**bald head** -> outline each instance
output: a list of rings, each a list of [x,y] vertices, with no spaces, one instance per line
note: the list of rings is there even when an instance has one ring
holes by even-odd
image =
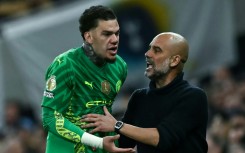
[[[166,49],[170,51],[170,54],[171,56],[178,55],[181,57],[181,62],[184,63],[186,62],[188,58],[188,54],[189,48],[187,40],[182,36],[179,34],[171,32],[165,32],[157,35],[153,40],[156,39],[158,39],[159,42],[164,43],[164,45],[166,48]]]
[[[149,46],[149,50],[145,53],[146,61],[146,66],[145,76],[152,80],[155,80],[156,84],[156,87],[160,87],[165,85],[169,83],[179,74],[183,71],[184,65],[188,58],[188,51],[189,49],[187,41],[184,37],[178,34],[170,32],[164,32],[166,33],[161,33],[156,36],[152,41]]]

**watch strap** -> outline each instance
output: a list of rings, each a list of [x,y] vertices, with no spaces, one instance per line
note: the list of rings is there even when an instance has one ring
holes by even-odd
[[[121,132],[119,130],[123,127],[124,123],[121,121],[117,121],[114,127],[115,131],[115,132],[119,134]]]

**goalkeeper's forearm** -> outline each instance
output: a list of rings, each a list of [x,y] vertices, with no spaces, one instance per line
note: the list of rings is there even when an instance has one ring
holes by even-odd
[[[103,138],[98,137],[93,135],[86,132],[84,132],[81,138],[81,142],[86,145],[97,148],[103,149]]]

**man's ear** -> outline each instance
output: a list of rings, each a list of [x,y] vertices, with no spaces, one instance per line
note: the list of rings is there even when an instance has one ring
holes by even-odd
[[[175,55],[171,57],[170,65],[171,67],[175,67],[176,66],[180,63],[181,59],[180,55]]]
[[[89,32],[85,32],[84,35],[85,41],[90,44],[92,44],[92,40],[91,33]]]

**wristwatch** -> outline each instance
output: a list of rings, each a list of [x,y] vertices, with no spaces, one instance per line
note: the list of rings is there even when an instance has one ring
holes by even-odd
[[[120,133],[119,130],[123,127],[124,123],[121,121],[117,121],[115,124],[114,128],[116,133],[120,134],[118,133]]]

